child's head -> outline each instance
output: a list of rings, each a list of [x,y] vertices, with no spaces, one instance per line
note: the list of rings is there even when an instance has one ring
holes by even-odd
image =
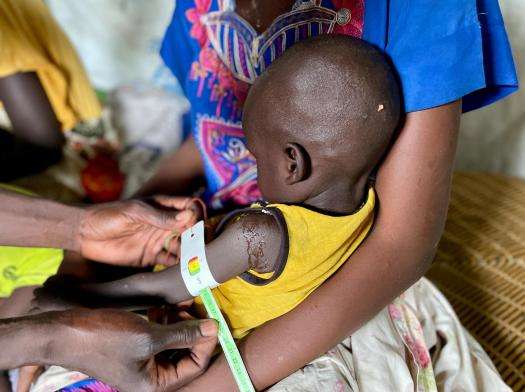
[[[364,183],[385,152],[399,119],[400,113],[399,93],[395,78],[383,55],[377,50],[360,40],[345,36],[320,36],[299,43],[290,48],[259,77],[251,89],[244,107],[243,125],[247,139],[247,146],[257,160],[259,186],[264,197],[271,202],[301,203],[325,192],[335,186],[348,191],[357,184]]]

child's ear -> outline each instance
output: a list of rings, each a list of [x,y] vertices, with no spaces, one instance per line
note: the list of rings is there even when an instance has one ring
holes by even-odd
[[[305,149],[301,145],[294,143],[287,143],[285,147],[287,176],[285,180],[287,185],[291,185],[306,180],[310,176],[311,166],[311,160],[309,155]]]

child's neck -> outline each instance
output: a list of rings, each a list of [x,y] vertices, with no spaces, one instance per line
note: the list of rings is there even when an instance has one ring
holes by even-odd
[[[356,211],[362,204],[366,196],[368,180],[368,177],[364,177],[356,183],[351,183],[344,181],[335,184],[318,194],[304,201],[303,205],[325,213],[343,215],[349,215]]]

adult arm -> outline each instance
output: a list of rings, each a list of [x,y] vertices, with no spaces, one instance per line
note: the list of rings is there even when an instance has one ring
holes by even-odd
[[[61,148],[64,142],[64,137],[61,130],[61,126],[58,120],[36,73],[32,72],[18,73],[0,79],[0,99],[13,127],[12,133],[0,129],[0,145],[1,151],[0,168],[0,181],[7,181],[25,175],[36,173],[57,162],[61,157]]]
[[[176,261],[163,250],[164,241],[170,236],[173,230],[181,231],[195,223],[197,214],[191,209],[185,208],[191,200],[187,198],[158,198],[158,204],[163,204],[157,207],[140,200],[134,200],[102,204],[87,207],[69,206],[35,197],[31,197],[0,189],[0,245],[61,248],[79,253],[85,258],[112,264],[142,267],[157,263],[172,264]]]
[[[361,326],[387,304],[421,277],[430,265],[443,230],[447,212],[460,115],[460,102],[454,102],[443,106],[408,114],[403,128],[378,172],[376,189],[380,203],[374,227],[367,239],[337,273],[307,298],[304,302],[291,312],[266,324],[251,334],[239,345],[251,378],[257,389],[263,389],[282,379],[329,349]],[[189,391],[213,390],[218,391],[230,391],[235,389],[235,384],[224,357],[220,356],[202,376],[183,389]]]
[[[63,309],[80,305],[93,308],[110,307],[127,307],[134,308],[146,306],[161,299],[173,305],[193,298],[186,288],[181,272],[181,268],[177,265],[160,272],[149,272],[136,274],[113,282],[69,284],[58,278],[49,280],[42,288],[35,291],[35,307],[44,310],[52,310]],[[250,213],[244,213],[230,223],[218,237],[206,245],[205,252],[210,271],[217,282],[222,283],[251,269],[264,273],[273,271],[279,256],[280,244],[286,234],[280,231],[278,222],[274,216],[255,211]]]
[[[27,365],[59,365],[74,370],[80,371],[116,387],[122,392],[139,390],[149,392],[171,391],[201,374],[207,365],[216,343],[217,326],[215,322],[209,320],[180,322],[169,326],[165,326],[148,322],[140,316],[128,312],[112,310],[95,310],[78,309],[64,312],[50,312],[28,317],[0,320],[0,344],[2,351],[0,358],[0,369],[9,369]],[[191,351],[175,362],[170,362],[155,355],[165,350],[187,348]]]

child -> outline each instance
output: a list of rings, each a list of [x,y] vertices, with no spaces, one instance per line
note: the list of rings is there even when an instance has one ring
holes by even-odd
[[[215,289],[216,298],[229,323],[235,338],[241,338],[258,326],[293,309],[343,264],[365,238],[373,223],[375,195],[369,184],[369,176],[387,149],[400,115],[399,93],[393,73],[381,54],[363,41],[343,36],[321,36],[297,44],[285,52],[253,85],[246,102],[243,120],[248,148],[258,161],[258,184],[263,196],[271,203],[233,212],[219,225],[217,238],[206,245],[206,253],[211,272],[220,286]],[[81,285],[79,297],[93,301],[97,295],[114,300],[125,298],[160,297],[171,303],[178,303],[191,298],[184,284],[179,267],[175,266],[161,272],[139,274],[109,283]]]

